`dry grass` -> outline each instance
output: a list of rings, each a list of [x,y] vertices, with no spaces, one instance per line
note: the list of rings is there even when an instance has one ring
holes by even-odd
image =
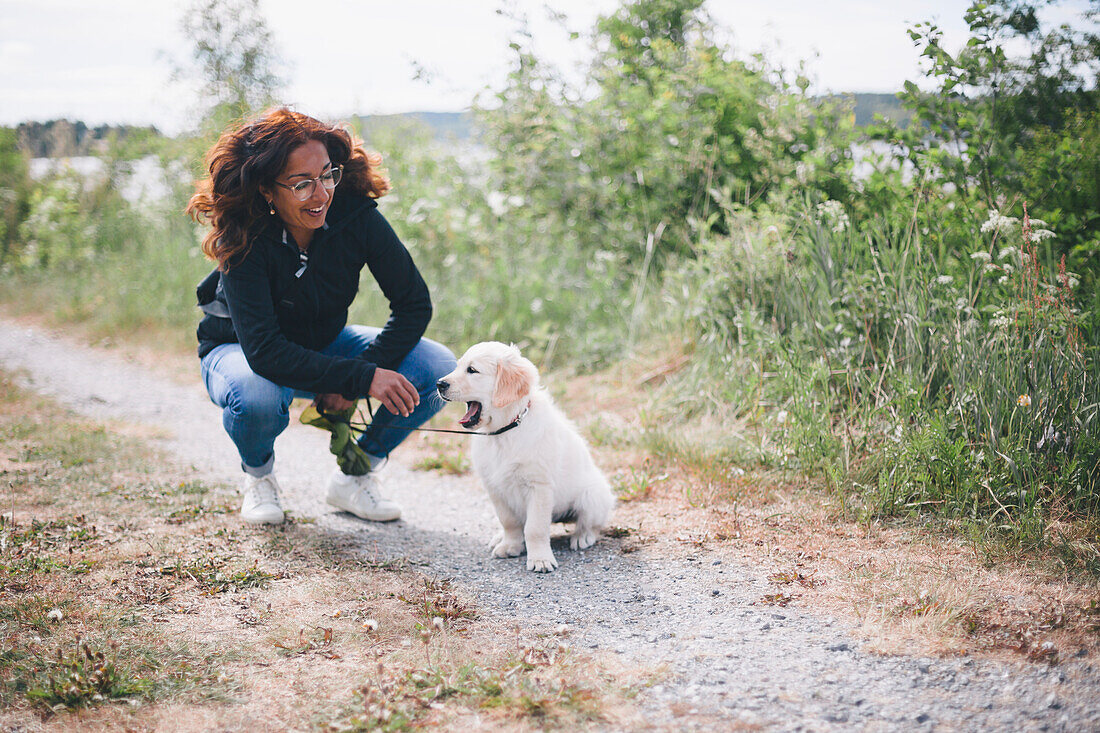
[[[653,394],[646,391],[684,364],[676,356],[625,363],[604,374],[562,378],[559,401],[586,429],[621,499],[615,521],[628,535],[620,544],[624,552],[650,552],[663,556],[695,553],[701,548],[748,563],[772,583],[775,590],[759,602],[818,610],[857,622],[870,650],[883,653],[976,654],[1047,662],[1100,652],[1100,586],[1095,579],[1068,572],[1048,556],[998,553],[992,545],[975,543],[947,523],[859,521],[822,486],[780,471],[736,467],[728,461],[709,460],[703,447],[710,436],[744,432],[746,427],[701,420],[677,430],[674,449],[653,452],[645,436],[653,428],[643,407]],[[756,444],[768,443],[767,435],[753,435]],[[1083,528],[1065,527],[1067,535]]]
[[[601,720],[624,725],[630,721],[631,677],[607,661],[571,650],[568,637],[539,637],[523,628],[505,628],[480,616],[472,599],[399,563],[375,564],[350,551],[341,536],[304,521],[267,529],[241,526],[234,497],[181,475],[165,474],[162,460],[116,430],[73,419],[56,406],[0,383],[0,612],[4,649],[0,656],[0,724],[22,730],[280,730],[318,727],[342,730],[436,726],[449,730],[477,725],[533,731],[547,726],[584,727]]]

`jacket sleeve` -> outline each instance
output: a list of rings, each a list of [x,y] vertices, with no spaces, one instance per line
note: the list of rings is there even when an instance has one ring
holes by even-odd
[[[390,304],[390,316],[382,331],[359,358],[386,369],[395,370],[422,337],[432,316],[432,305],[428,288],[407,250],[378,209],[374,207],[363,218],[363,232],[360,242],[364,249],[364,261]]]
[[[327,356],[290,341],[281,331],[276,316],[270,282],[261,255],[253,250],[241,263],[222,274],[222,282],[231,318],[248,364],[255,373],[279,385],[314,393],[338,393],[349,399],[367,396],[376,367],[359,359]]]

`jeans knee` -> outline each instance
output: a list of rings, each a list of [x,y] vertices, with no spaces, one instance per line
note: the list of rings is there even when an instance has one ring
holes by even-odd
[[[422,393],[435,390],[435,386],[438,379],[453,371],[457,362],[455,356],[447,347],[428,339],[422,339],[411,354],[406,364],[408,371],[404,374],[417,388]]]
[[[457,359],[451,350],[444,345],[433,342],[429,342],[429,351],[426,361],[428,366],[427,370],[430,383],[434,386],[435,382],[440,378],[453,371],[457,363]]]
[[[293,395],[291,390],[281,388],[266,380],[257,377],[245,381],[229,393],[226,408],[237,420],[253,424],[269,423],[274,424],[285,423],[289,418],[289,408]]]

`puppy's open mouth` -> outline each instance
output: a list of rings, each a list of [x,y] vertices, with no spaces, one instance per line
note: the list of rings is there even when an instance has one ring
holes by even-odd
[[[459,421],[462,426],[467,429],[471,429],[477,426],[480,421],[482,406],[480,402],[472,401],[467,403],[468,408],[466,413]]]

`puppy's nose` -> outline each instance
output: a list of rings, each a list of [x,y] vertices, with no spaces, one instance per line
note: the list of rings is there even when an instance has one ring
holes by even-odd
[[[437,381],[437,390],[441,393],[447,390],[449,386],[449,384],[445,379],[441,379]]]

